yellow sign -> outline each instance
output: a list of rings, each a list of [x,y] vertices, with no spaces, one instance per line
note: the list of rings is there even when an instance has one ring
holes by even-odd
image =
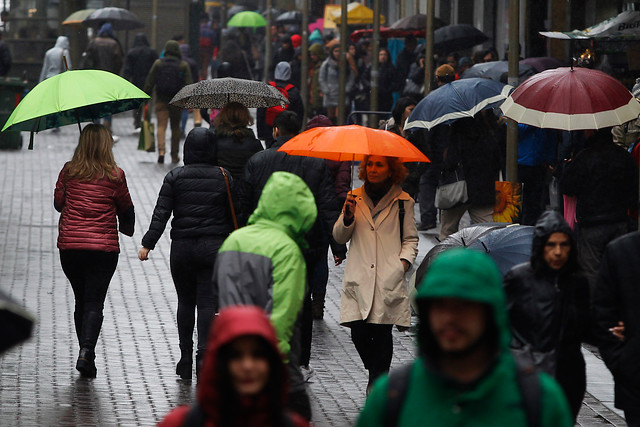
[[[336,22],[334,22],[333,17],[336,12],[340,15],[340,11],[341,5],[325,5],[324,16],[324,23],[323,27],[326,29],[332,28],[333,29],[337,28]]]

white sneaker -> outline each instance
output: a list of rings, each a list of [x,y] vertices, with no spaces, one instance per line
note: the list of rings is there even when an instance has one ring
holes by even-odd
[[[113,140],[114,144],[117,143],[120,139],[120,137],[115,135],[112,135]]]
[[[132,133],[132,135],[139,135],[141,131],[141,129],[139,126],[137,129],[136,127]]]
[[[309,382],[311,378],[315,375],[315,370],[314,372],[313,368],[309,365],[305,366],[300,366],[300,369],[303,376],[303,378],[305,382]]]

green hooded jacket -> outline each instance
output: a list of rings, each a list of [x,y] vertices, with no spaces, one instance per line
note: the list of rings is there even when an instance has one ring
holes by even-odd
[[[408,387],[397,424],[401,427],[416,426],[471,426],[475,427],[492,426],[527,427],[527,420],[521,393],[517,382],[515,361],[509,349],[510,335],[505,295],[502,289],[500,273],[491,259],[483,253],[465,249],[453,249],[438,256],[433,262],[424,280],[418,290],[417,300],[421,323],[419,329],[419,356],[413,363]],[[428,324],[424,324],[429,301],[435,298],[457,298],[484,303],[491,307],[496,329],[496,360],[483,375],[472,384],[461,384],[438,369],[435,356],[439,350]],[[548,375],[539,373],[541,392],[541,411],[540,420],[543,427],[569,427],[573,425],[567,402],[558,384]],[[369,427],[384,426],[388,380],[386,376],[377,380],[356,425]]]
[[[256,209],[248,220],[248,225],[235,231],[225,240],[218,253],[213,276],[214,286],[218,294],[219,308],[240,304],[261,306],[268,314],[277,334],[279,351],[288,359],[295,322],[302,307],[306,283],[306,267],[301,248],[305,246],[304,235],[314,224],[317,212],[313,194],[302,179],[288,172],[274,172],[265,185]]]

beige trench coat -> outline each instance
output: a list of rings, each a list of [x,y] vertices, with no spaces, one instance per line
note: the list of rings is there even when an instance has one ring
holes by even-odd
[[[401,259],[406,259],[411,265],[417,256],[418,236],[414,213],[414,200],[398,185],[394,185],[375,207],[362,187],[352,191],[356,197],[355,219],[347,228],[344,224],[342,213],[333,227],[333,236],[338,243],[345,243],[351,240],[345,270],[341,299],[340,324],[365,319],[368,323],[383,324],[392,324],[410,327],[410,309],[404,269]],[[399,200],[403,200],[405,212],[402,243],[400,240]]]

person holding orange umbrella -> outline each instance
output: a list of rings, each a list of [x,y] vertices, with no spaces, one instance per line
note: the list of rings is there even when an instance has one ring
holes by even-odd
[[[405,275],[417,255],[418,235],[414,214],[414,200],[402,190],[401,184],[407,175],[407,170],[398,158],[372,155],[365,157],[360,166],[359,176],[364,182],[363,186],[349,193],[342,212],[333,229],[333,236],[338,243],[351,242],[343,282],[340,316],[340,323],[351,328],[351,338],[369,374],[367,394],[376,378],[389,371],[393,352],[392,325],[409,328],[410,324],[410,310]]]

